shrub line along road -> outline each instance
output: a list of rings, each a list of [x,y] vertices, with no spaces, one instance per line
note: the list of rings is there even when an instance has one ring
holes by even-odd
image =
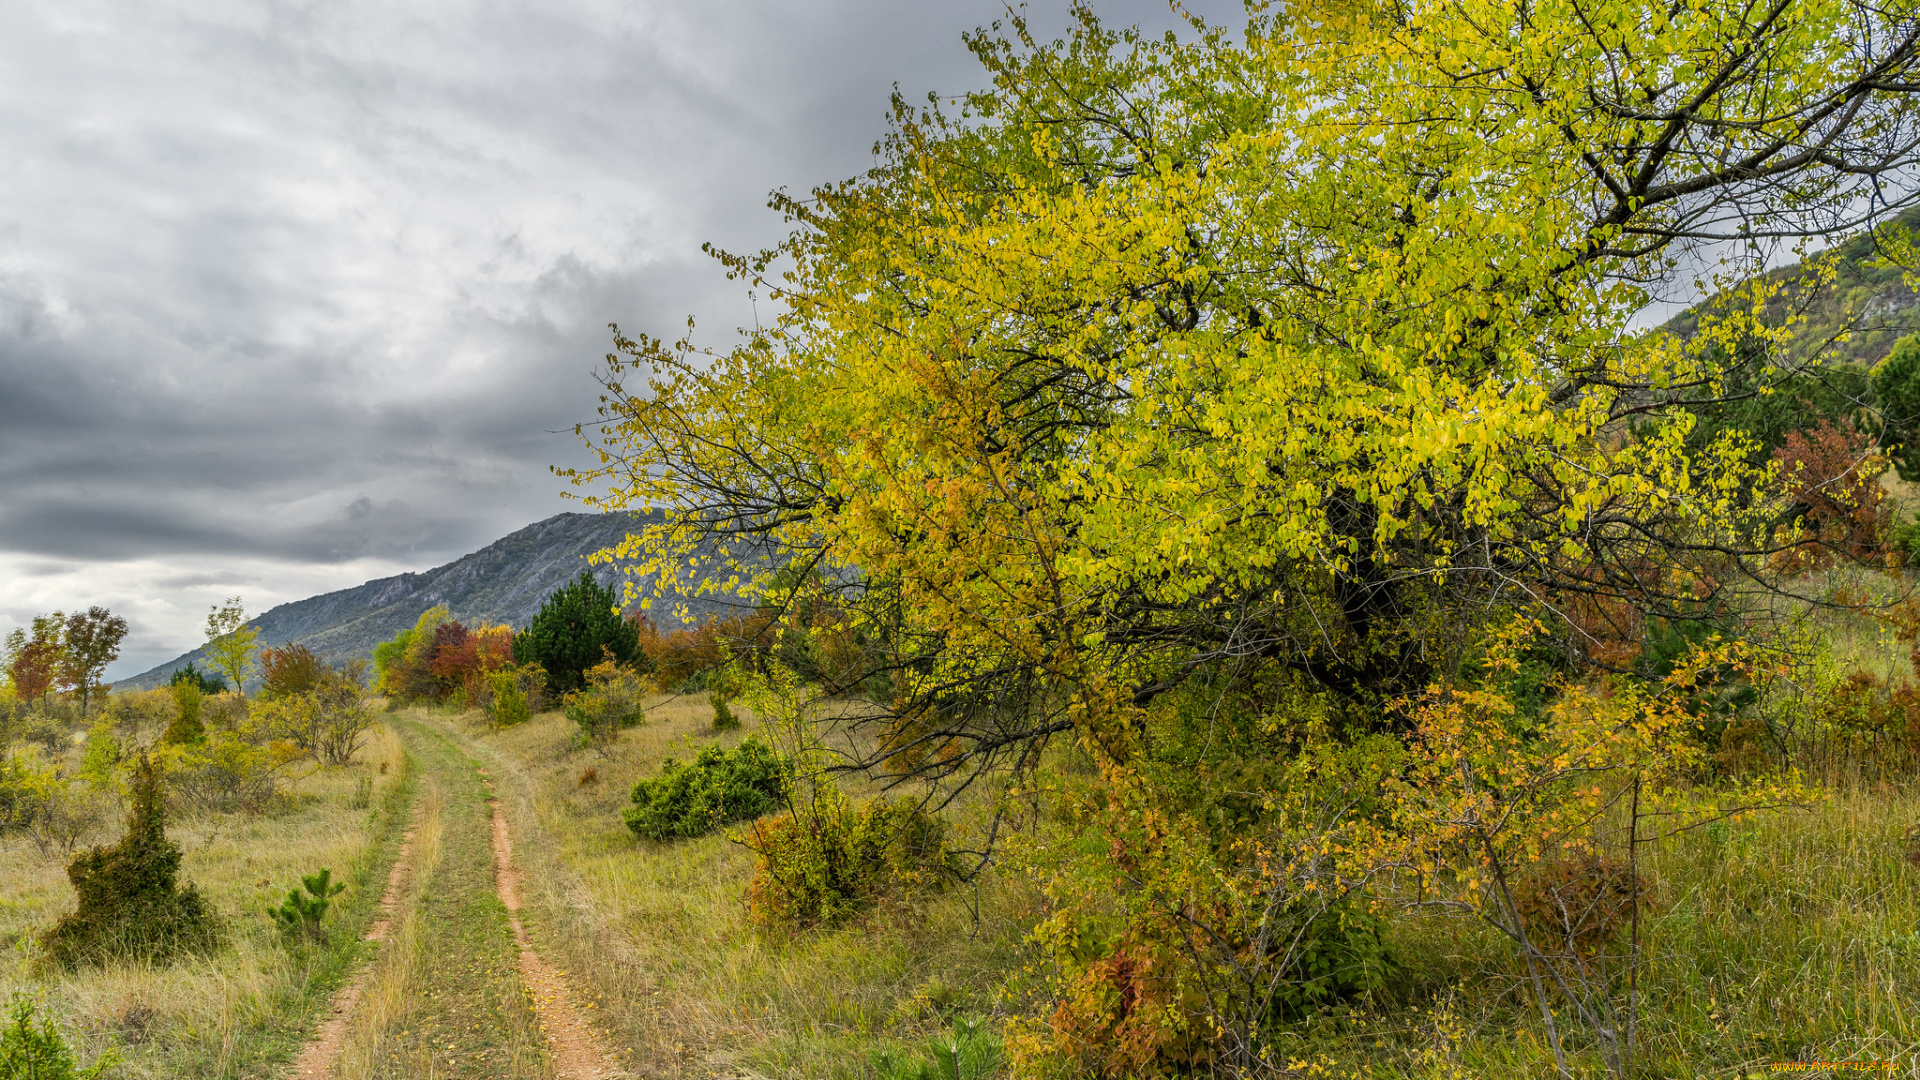
[[[480,1080],[613,1080],[626,1075],[604,1042],[574,1007],[562,973],[543,961],[521,922],[521,877],[512,860],[512,841],[489,776],[467,751],[468,741],[448,725],[411,717],[394,724],[419,775],[411,824],[390,876],[372,940],[381,940],[380,951],[336,996],[333,1010],[296,1061],[292,1076],[299,1080],[436,1077],[470,1077]],[[414,837],[432,831],[433,849],[424,857]]]

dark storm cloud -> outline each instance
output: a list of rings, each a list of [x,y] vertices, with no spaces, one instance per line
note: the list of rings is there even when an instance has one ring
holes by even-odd
[[[984,81],[960,34],[1005,14],[999,4],[875,0],[670,2],[282,3],[51,1],[10,7],[0,49],[0,455],[0,624],[43,610],[109,601],[135,620],[126,669],[191,647],[208,597],[244,587],[257,607],[383,572],[431,565],[564,508],[548,466],[582,460],[571,425],[590,418],[607,325],[675,335],[692,314],[712,345],[755,313],[698,249],[702,240],[741,250],[775,241],[783,225],[763,204],[770,188],[802,189],[859,172],[883,129],[888,91],[959,93]],[[1163,3],[1098,4],[1110,21],[1173,25]],[[1042,29],[1067,25],[1063,4],[1032,11]],[[1209,16],[1237,18],[1237,5],[1217,4]]]

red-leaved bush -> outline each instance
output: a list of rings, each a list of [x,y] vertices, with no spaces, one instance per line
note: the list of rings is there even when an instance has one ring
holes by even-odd
[[[1790,434],[1773,455],[1776,478],[1784,495],[1794,503],[1796,535],[1783,529],[1780,539],[1785,546],[1772,557],[1773,567],[1781,572],[1798,573],[1827,568],[1840,559],[1863,561],[1885,558],[1886,539],[1893,512],[1885,490],[1877,483],[1889,464],[1886,456],[1865,433],[1824,420],[1814,428]]]

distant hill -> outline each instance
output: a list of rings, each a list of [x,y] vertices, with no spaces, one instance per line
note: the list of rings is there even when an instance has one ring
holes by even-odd
[[[614,586],[625,576],[615,565],[588,566],[586,556],[616,544],[644,520],[637,515],[563,513],[521,529],[476,552],[433,569],[370,581],[359,586],[277,606],[250,621],[262,645],[303,644],[331,660],[370,656],[373,646],[414,625],[421,613],[437,604],[446,604],[455,618],[471,623],[482,620],[524,627],[548,596],[584,570],[591,570],[601,583]],[[192,661],[205,668],[203,650],[196,649],[139,675],[113,683],[116,689],[146,689],[162,685],[173,671]],[[696,618],[721,611],[725,606],[718,598],[683,599]],[[644,591],[652,582],[637,580]]]
[[[1768,314],[1775,323],[1794,311],[1804,313],[1806,321],[1797,327],[1783,359],[1799,363],[1819,351],[1822,364],[1872,366],[1885,357],[1899,338],[1920,330],[1920,294],[1906,287],[1900,266],[1871,266],[1878,256],[1871,238],[1862,236],[1840,246],[1831,255],[1838,263],[1835,281],[1811,290],[1800,284],[1809,280],[1807,264],[1795,263],[1768,271],[1767,279],[1791,283],[1783,296],[1769,304]],[[1716,295],[1673,318],[1662,327],[1682,337],[1691,337],[1703,316],[1722,298]],[[1920,233],[1920,210],[1906,211],[1899,223]],[[1832,340],[1845,329],[1853,332],[1845,343]],[[1830,257],[1823,253],[1814,260]]]

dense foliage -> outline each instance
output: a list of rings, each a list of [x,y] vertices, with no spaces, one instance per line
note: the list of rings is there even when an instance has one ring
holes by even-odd
[[[636,783],[623,819],[638,837],[656,841],[701,836],[732,823],[767,815],[780,805],[792,770],[788,762],[761,738],[749,738],[730,750],[713,744],[703,748],[691,763],[685,764],[670,758],[664,761],[659,775]]]
[[[1243,36],[1196,24],[1188,39],[1109,32],[1084,8],[1068,40],[972,38],[993,85],[952,105],[897,102],[877,166],[861,177],[775,202],[797,225],[786,244],[724,265],[779,301],[781,316],[724,353],[617,334],[597,446],[602,506],[667,509],[618,551],[670,586],[747,587],[773,617],[754,659],[872,699],[872,769],[960,786],[994,774],[1061,792],[1080,807],[1077,843],[1037,856],[1056,1016],[1009,1042],[1021,1075],[1084,1067],[1112,1076],[1263,1069],[1288,988],[1313,984],[1303,952],[1273,945],[1278,927],[1305,941],[1392,878],[1434,891],[1420,901],[1487,921],[1516,943],[1564,1074],[1553,1009],[1578,1017],[1615,1073],[1627,1067],[1610,979],[1577,977],[1585,958],[1517,919],[1510,874],[1595,841],[1579,828],[1655,791],[1670,822],[1708,820],[1729,804],[1686,792],[1777,668],[1754,658],[1785,646],[1782,600],[1836,603],[1804,571],[1887,557],[1877,438],[1903,423],[1904,358],[1872,373],[1827,371],[1822,343],[1797,339],[1799,294],[1835,279],[1836,261],[1814,258],[1798,280],[1762,275],[1771,242],[1866,237],[1898,265],[1914,266],[1912,241],[1886,224],[1915,200],[1920,8],[1818,0],[1752,6],[1456,2],[1254,6]],[[770,870],[756,887],[755,909],[808,921],[837,917],[842,869],[869,866],[866,816],[829,798],[825,811],[755,827]],[[1701,241],[1730,241],[1721,294],[1681,335],[1635,329]],[[1084,773],[1043,776],[1051,739],[1071,733]],[[1785,782],[1739,795],[1763,803],[1793,798]]]
[[[644,699],[653,689],[651,681],[634,671],[607,660],[585,671],[585,688],[564,697],[562,704],[563,713],[578,726],[583,741],[605,743],[613,741],[623,729],[641,724],[645,721]]]
[[[330,673],[325,662],[306,645],[287,643],[278,648],[261,649],[258,660],[262,678],[262,693],[270,696],[284,696],[308,692],[317,688]]]
[[[190,661],[186,665],[173,671],[169,677],[168,686],[178,686],[184,683],[192,683],[202,694],[211,694],[223,692],[228,689],[223,676],[197,669],[194,663]]]
[[[529,691],[537,695],[544,682],[536,668],[516,669],[512,656],[512,631],[505,626],[482,623],[471,629],[453,618],[445,605],[437,605],[422,613],[414,627],[375,647],[373,657],[376,689],[396,702],[464,700],[481,706],[493,700],[494,690],[510,685],[497,677],[509,673],[509,682],[523,694]]]
[[[619,600],[612,591],[598,584],[590,573],[583,571],[579,578],[551,595],[525,629],[513,637],[513,657],[518,663],[541,666],[555,691],[572,692],[584,688],[586,670],[608,660],[628,666],[641,656],[637,628],[619,615]]]
[[[767,924],[830,925],[858,916],[883,901],[943,887],[961,877],[957,859],[946,849],[947,824],[911,798],[854,801],[830,783],[814,787],[811,797],[793,800],[787,813],[755,821],[744,840],[760,857],[746,897],[750,914]]]
[[[160,774],[143,755],[130,781],[131,806],[126,834],[114,845],[90,849],[72,860],[67,875],[79,899],[76,910],[62,918],[41,940],[51,962],[66,967],[126,958],[162,959],[181,951],[207,948],[218,938],[218,928],[211,910],[192,885],[180,886],[177,882],[182,853],[166,836]]]

